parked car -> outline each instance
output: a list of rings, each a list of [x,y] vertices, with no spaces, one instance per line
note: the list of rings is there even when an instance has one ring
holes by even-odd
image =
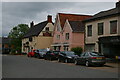
[[[57,59],[60,52],[61,51],[49,51],[44,55],[44,59],[48,60],[49,59],[50,60]]]
[[[75,57],[78,57],[78,55],[74,55],[76,54],[72,51],[64,51],[60,52],[60,53],[58,57],[58,62],[62,62],[61,61],[66,63],[70,62],[74,62]]]
[[[45,49],[37,49],[35,53],[35,57],[38,58],[44,58],[45,53],[46,55],[47,50]]]
[[[85,64],[87,67],[91,65],[98,65],[103,66],[106,62],[106,58],[101,54],[97,52],[85,52],[81,54],[80,57],[75,58],[75,62],[76,66],[78,64]]]
[[[36,50],[34,49],[32,50],[30,50],[32,51],[28,53],[27,56],[30,57],[34,57],[34,55]]]

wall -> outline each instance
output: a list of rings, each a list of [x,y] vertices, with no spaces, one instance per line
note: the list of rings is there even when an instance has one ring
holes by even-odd
[[[103,20],[98,20],[91,22],[86,23],[85,26],[86,27],[85,30],[86,33],[85,38],[85,43],[88,44],[95,44],[95,51],[98,51],[98,45],[97,41],[98,43],[98,38],[100,37],[107,36],[115,36],[119,35],[120,31],[119,28],[120,30],[120,26],[118,26],[118,30],[117,28],[118,32],[117,33],[119,34],[110,34],[110,21],[114,20],[118,20],[118,17],[110,17],[112,18],[101,19]],[[103,35],[100,35],[99,37],[98,33],[98,23],[101,23],[99,22],[104,22],[104,30]],[[92,37],[87,37],[87,25],[92,25]],[[116,24],[118,25],[120,24]]]
[[[61,29],[60,23],[58,15],[57,16],[56,21],[54,26],[53,39],[53,44],[56,43],[61,43],[62,42],[62,38]],[[60,39],[55,38],[57,37],[55,36],[60,35]],[[58,26],[60,29],[60,31],[57,31]]]
[[[53,37],[48,37],[38,36],[40,37],[36,37],[36,43],[35,48],[38,49],[43,49],[49,47],[51,48],[52,41]]]
[[[84,51],[84,33],[73,33],[72,36],[72,45],[71,43],[72,47],[77,47],[78,46],[83,48]]]
[[[45,32],[45,28],[48,27],[49,27],[49,32],[53,32],[54,27],[52,23],[48,23],[44,28],[40,34],[38,35],[43,35],[43,32]]]

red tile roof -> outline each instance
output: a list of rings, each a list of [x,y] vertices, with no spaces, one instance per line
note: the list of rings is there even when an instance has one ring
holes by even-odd
[[[68,19],[68,21],[81,21],[89,18],[93,16],[88,15],[84,15],[76,14],[70,14],[62,13],[58,13],[60,20],[61,27],[63,28],[65,23],[66,19]]]

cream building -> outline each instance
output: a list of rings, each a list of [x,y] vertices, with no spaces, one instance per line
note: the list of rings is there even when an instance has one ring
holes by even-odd
[[[52,16],[48,15],[47,17],[47,21],[45,21],[35,25],[34,24],[32,21],[30,25],[31,26],[28,32],[25,34],[23,39],[22,40],[22,51],[23,53],[27,53],[33,49],[46,49],[47,47],[51,47],[53,37],[53,33],[54,25],[52,21]]]
[[[119,56],[118,55],[120,56],[120,49],[119,51],[120,47],[120,1],[116,3],[116,7],[112,9],[105,11],[99,12],[99,13],[94,15],[93,17],[88,19],[84,21],[85,23],[85,33],[86,31],[85,36],[85,51],[94,51],[99,52],[107,56],[112,57],[117,56],[115,55]]]

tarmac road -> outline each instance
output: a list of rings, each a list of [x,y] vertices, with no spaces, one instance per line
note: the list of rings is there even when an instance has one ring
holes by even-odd
[[[102,68],[105,69],[107,68],[102,67],[99,69],[94,68],[96,67],[90,67],[80,66],[82,65],[77,66],[71,63],[65,64],[67,63],[60,63],[56,61],[50,61],[41,59],[31,58],[26,57],[28,56],[12,55],[7,55],[2,57],[2,77],[5,78],[118,78],[118,74],[119,73],[105,70],[102,70]]]

